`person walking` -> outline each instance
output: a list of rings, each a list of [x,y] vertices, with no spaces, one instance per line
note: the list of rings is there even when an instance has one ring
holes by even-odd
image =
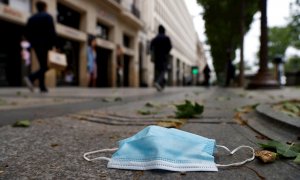
[[[89,87],[96,87],[97,83],[97,74],[98,76],[97,67],[97,52],[96,48],[97,44],[96,39],[94,36],[89,36],[88,42],[87,53],[87,60],[88,60],[87,64],[87,68],[89,75]]]
[[[48,69],[47,63],[47,59],[48,51],[55,47],[56,39],[56,33],[53,19],[51,15],[47,13],[47,4],[42,1],[38,1],[35,3],[38,12],[31,17],[29,19],[26,26],[26,31],[25,35],[31,44],[36,54],[39,63],[40,69],[35,72],[24,78],[26,84],[30,90],[30,91],[34,91],[33,83],[37,78],[39,81],[39,86],[41,93],[46,93],[48,91],[45,85],[45,74]]]
[[[172,48],[172,44],[170,38],[166,35],[165,34],[165,28],[161,25],[159,25],[158,30],[158,35],[151,41],[150,48],[152,56],[155,66],[155,80],[154,85],[158,91],[162,91],[164,89],[166,81],[165,82],[165,77],[164,77],[167,70],[168,62],[169,58],[169,54]]]
[[[211,71],[208,64],[206,64],[204,69],[203,70],[204,78],[204,82],[201,84],[207,87],[211,86],[210,85],[210,73]]]

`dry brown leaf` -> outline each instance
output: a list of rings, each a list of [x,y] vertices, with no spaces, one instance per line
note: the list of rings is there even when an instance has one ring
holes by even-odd
[[[259,150],[255,152],[255,156],[257,157],[265,163],[270,163],[275,161],[276,160],[277,154],[273,152],[265,150]]]
[[[179,120],[175,119],[173,120],[167,120],[158,122],[157,125],[162,127],[171,128],[175,128],[179,129],[185,122],[184,120]]]
[[[269,140],[269,138],[265,136],[261,135],[257,135],[255,136],[257,139],[264,140]]]
[[[238,112],[234,115],[234,119],[238,124],[243,125],[247,125],[247,120],[245,120],[242,118],[242,114],[244,113]]]
[[[55,148],[56,147],[60,145],[55,143],[50,145],[52,146],[51,147]]]

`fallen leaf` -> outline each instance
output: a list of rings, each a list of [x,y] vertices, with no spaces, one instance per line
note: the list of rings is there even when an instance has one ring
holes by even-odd
[[[58,146],[60,145],[55,143],[50,145],[52,146],[50,147],[54,147],[53,148]]]
[[[181,177],[182,176],[185,176],[186,174],[186,172],[180,172]]]
[[[113,98],[102,98],[102,102],[118,102],[124,100],[120,97],[117,97]]]
[[[16,102],[11,102],[10,104],[14,106],[18,105],[18,103]]]
[[[253,111],[259,104],[258,102],[257,104],[249,105],[241,107],[235,109],[235,111],[243,113],[248,113]]]
[[[190,101],[186,100],[184,104],[175,105],[175,106],[177,110],[175,113],[177,118],[192,118],[196,115],[198,115],[202,114],[204,110],[204,106],[197,103],[196,103],[193,105]]]
[[[300,117],[300,101],[298,100],[290,100],[286,101],[283,101],[273,105],[272,108],[275,110],[285,114],[291,117],[298,118],[296,117]]]
[[[113,135],[109,137],[111,140],[115,140],[120,139],[120,136],[118,135]]]
[[[115,102],[119,102],[123,100],[121,97],[117,97],[114,99]]]
[[[0,174],[4,173],[4,171],[0,171]]]
[[[138,110],[137,113],[142,115],[146,115],[157,114],[158,112],[148,110],[142,109],[143,110]]]
[[[300,144],[295,144],[293,143],[289,145],[288,144],[279,142],[279,141],[270,140],[263,143],[257,143],[264,149],[276,150],[277,154],[283,157],[288,158],[296,158],[300,152]]]
[[[235,114],[233,119],[239,124],[243,126],[244,125],[248,125],[246,124],[248,123],[246,119],[245,121],[242,117],[243,112],[242,114],[242,112],[239,112],[235,113]]]
[[[277,154],[273,152],[265,150],[260,150],[255,152],[255,156],[257,157],[265,163],[270,163],[275,161],[277,156]]]
[[[220,96],[222,97],[218,97],[217,100],[218,101],[224,101],[228,100],[228,101],[232,98],[228,97]]]
[[[295,163],[300,164],[300,154],[299,152],[295,160],[294,161]]]
[[[257,135],[255,136],[257,139],[264,140],[269,140],[269,138],[265,136],[261,135]]]
[[[149,108],[153,108],[157,106],[156,104],[155,106],[155,104],[151,102],[147,102],[147,104],[146,102],[144,106]]]
[[[21,121],[17,121],[17,122],[13,124],[13,127],[29,127],[30,125],[30,121],[28,120],[19,120]]]
[[[175,120],[171,120],[161,121],[156,124],[159,126],[169,128],[175,128],[179,129],[184,123],[185,125],[185,121],[181,120],[173,119]]]

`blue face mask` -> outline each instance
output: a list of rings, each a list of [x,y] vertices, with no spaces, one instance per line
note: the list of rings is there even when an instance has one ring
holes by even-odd
[[[84,157],[87,161],[102,160],[108,160],[108,168],[139,170],[160,169],[175,171],[218,171],[217,167],[232,166],[238,166],[254,159],[254,149],[248,146],[241,146],[232,151],[224,146],[218,146],[214,140],[176,129],[169,129],[157,126],[149,126],[137,133],[137,134],[129,138],[119,141],[119,148],[110,149],[106,149],[85,153]],[[242,162],[225,165],[215,164],[213,154],[217,146],[226,150],[231,154],[233,154],[241,148],[248,148],[252,150],[252,157]],[[87,157],[93,153],[108,152],[109,151],[116,151],[112,156],[112,158],[103,157],[99,157],[91,159]]]

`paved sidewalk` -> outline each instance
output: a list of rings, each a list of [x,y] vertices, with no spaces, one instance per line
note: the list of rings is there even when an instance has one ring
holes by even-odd
[[[190,172],[184,173],[164,171],[131,171],[106,168],[107,161],[87,162],[82,157],[84,152],[100,149],[117,147],[117,141],[133,135],[148,125],[156,124],[160,121],[174,115],[174,109],[173,105],[182,102],[187,99],[204,104],[205,108],[202,116],[194,119],[189,119],[180,129],[210,138],[216,139],[217,144],[225,145],[232,149],[240,145],[248,145],[258,149],[256,143],[261,139],[261,134],[248,126],[239,125],[233,118],[237,107],[259,103],[273,102],[300,97],[299,89],[288,88],[283,90],[263,91],[245,91],[241,89],[203,88],[168,88],[164,93],[158,93],[153,89],[100,89],[66,88],[52,90],[45,96],[29,93],[24,89],[0,89],[0,99],[14,98],[18,100],[18,108],[3,108],[11,105],[4,103],[0,104],[0,179],[263,179],[300,179],[300,167],[289,160],[280,160],[270,164],[263,164],[257,159],[241,167],[229,168],[219,168],[219,172]],[[215,155],[217,163],[224,164],[244,160],[252,155],[249,151],[241,151],[232,156],[228,156],[220,149]],[[31,120],[31,126],[27,128],[15,128],[10,125],[17,120],[21,120],[24,116]],[[158,106],[154,108],[155,114],[147,115],[142,115],[137,112],[143,109],[148,101]],[[28,101],[35,101],[34,106],[26,107]],[[5,117],[11,117],[12,115],[15,119],[6,120]],[[64,99],[62,101],[53,101],[54,98]],[[39,116],[28,116],[37,112]],[[112,156],[108,152],[105,156]]]

